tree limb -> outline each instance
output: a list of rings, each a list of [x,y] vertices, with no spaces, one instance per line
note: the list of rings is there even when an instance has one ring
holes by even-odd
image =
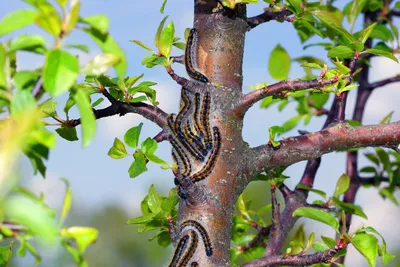
[[[290,266],[308,266],[317,263],[326,262],[330,262],[333,258],[336,253],[346,245],[341,246],[336,246],[328,250],[309,255],[291,255],[287,256],[285,255],[265,257],[258,259],[252,261],[241,266],[244,267],[251,267],[272,266],[277,266],[275,265],[281,266],[285,265]]]
[[[355,148],[371,146],[381,146],[385,147],[398,146],[400,142],[400,122],[397,122],[388,124],[356,127],[352,127],[345,123],[338,123],[333,126],[320,131],[302,136],[292,137],[282,140],[279,148],[277,149],[267,145],[263,145],[252,149],[255,166],[259,171],[278,166],[287,166],[303,160],[315,159],[324,154],[343,149]]]
[[[243,116],[247,110],[257,102],[268,96],[277,95],[285,91],[304,90],[304,89],[319,88],[332,84],[338,81],[338,76],[327,80],[318,79],[310,80],[282,81],[251,92],[243,96],[239,104],[235,107],[234,112],[239,116]]]
[[[96,119],[117,115],[122,116],[128,113],[135,113],[141,115],[147,119],[157,124],[159,127],[164,128],[167,124],[167,113],[155,106],[140,102],[138,103],[128,103],[119,101],[114,98],[105,90],[101,93],[111,102],[111,105],[103,109],[93,110]],[[81,123],[81,119],[76,119],[66,122],[67,126],[71,127],[75,127]]]
[[[247,21],[248,27],[248,31],[249,31],[257,26],[269,21],[276,20],[280,21],[291,20],[290,16],[294,14],[290,11],[288,10],[284,10],[276,12],[275,12],[268,10],[263,13],[253,17],[248,18]]]
[[[372,90],[386,85],[392,83],[400,82],[400,77],[396,76],[397,77],[393,77],[385,79],[372,83],[369,84],[368,89]]]

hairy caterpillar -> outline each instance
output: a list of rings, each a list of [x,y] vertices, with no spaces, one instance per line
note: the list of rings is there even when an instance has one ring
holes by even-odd
[[[206,156],[208,152],[201,140],[191,129],[189,121],[188,121],[186,125],[184,130],[185,132],[185,136],[188,140],[190,142],[194,142],[195,145],[197,149],[201,152],[203,156]]]
[[[180,172],[183,176],[187,176],[190,175],[191,171],[191,166],[190,162],[188,158],[182,150],[180,146],[176,140],[170,135],[168,138],[174,150],[172,153],[172,156],[173,158],[176,162],[178,166],[179,174]],[[174,152],[175,150],[176,154]]]
[[[212,171],[218,158],[221,146],[221,138],[220,133],[218,127],[213,127],[214,143],[212,152],[206,163],[200,171],[190,176],[190,177],[193,182],[197,182],[202,180],[206,178]]]
[[[172,267],[177,266],[182,255],[187,242],[188,242],[189,236],[190,235],[185,235],[180,239],[175,251],[171,262],[169,266]]]
[[[192,230],[190,232],[190,242],[187,247],[184,254],[182,256],[177,266],[182,267],[180,266],[185,267],[188,263],[190,259],[191,259],[197,248],[198,244],[198,236],[196,232]]]
[[[200,118],[200,123],[202,131],[204,134],[204,139],[205,145],[208,150],[211,149],[212,145],[211,135],[210,130],[209,116],[210,110],[211,98],[210,93],[206,92],[204,96],[202,106]]]
[[[199,117],[200,103],[200,94],[198,93],[196,93],[194,97],[194,107],[192,119],[194,126],[194,128],[198,136],[199,136],[202,138],[204,135],[199,124],[198,117]]]
[[[193,28],[189,31],[189,35],[187,41],[185,52],[185,64],[186,70],[190,78],[191,78],[204,83],[208,83],[208,78],[204,75],[197,71],[194,67],[192,63],[193,62],[192,57],[192,46],[196,44],[196,38],[197,30]]]
[[[178,133],[182,132],[181,126],[183,117],[184,117],[189,110],[191,105],[191,102],[188,96],[185,88],[182,88],[181,98],[184,104],[182,108],[176,117],[175,122],[175,128]]]
[[[178,132],[174,125],[173,114],[170,114],[167,119],[167,122],[169,127],[174,135],[179,141],[186,150],[199,161],[204,161],[204,156],[199,152],[196,149],[192,144],[188,142],[182,132]],[[179,149],[181,148],[178,145]],[[183,151],[182,154],[184,154]]]
[[[191,227],[197,230],[200,234],[202,238],[205,248],[206,255],[209,257],[212,256],[213,252],[211,241],[207,232],[203,226],[198,222],[193,220],[188,220],[184,222],[183,222],[181,226],[181,229],[184,229],[186,227]]]

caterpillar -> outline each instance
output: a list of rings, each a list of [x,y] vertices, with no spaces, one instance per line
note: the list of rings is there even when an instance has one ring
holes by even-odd
[[[191,102],[188,96],[185,88],[182,88],[181,98],[184,104],[182,108],[176,117],[175,122],[175,128],[177,132],[182,132],[181,127],[183,117],[184,117],[189,110],[191,105]]]
[[[171,267],[176,266],[177,266],[182,255],[187,242],[188,242],[189,236],[190,235],[185,235],[180,239],[175,251],[171,262],[169,266]]]
[[[190,242],[187,247],[186,250],[186,251],[182,256],[180,261],[179,261],[177,266],[182,267],[186,267],[189,261],[192,257],[196,250],[198,245],[198,236],[196,232],[192,230],[190,232]]]
[[[199,152],[196,149],[192,144],[188,142],[182,132],[178,132],[176,128],[175,127],[173,117],[174,114],[170,114],[167,119],[167,122],[170,129],[174,135],[179,141],[186,150],[199,161],[204,161],[204,156]]]
[[[170,135],[168,138],[172,146],[174,151],[172,153],[173,159],[177,162],[179,173],[186,177],[186,176],[190,175],[191,171],[191,165],[189,160],[187,156],[183,153],[181,148],[176,140]],[[176,154],[174,152],[175,150]]]
[[[185,136],[188,140],[189,142],[193,142],[198,150],[202,153],[203,156],[206,156],[208,152],[200,138],[194,133],[193,132],[191,129],[189,121],[188,121],[186,125],[184,130],[185,132]]]
[[[191,227],[197,230],[200,234],[202,238],[205,248],[206,255],[209,257],[212,256],[213,252],[211,241],[207,232],[203,226],[198,222],[193,220],[188,220],[184,222],[183,222],[181,226],[181,229],[183,229],[187,227]]]
[[[208,83],[208,78],[204,75],[197,71],[194,67],[192,63],[192,46],[196,44],[196,38],[197,30],[193,28],[192,28],[189,33],[186,46],[185,53],[185,64],[186,70],[190,78],[191,78],[204,83]]]
[[[190,177],[193,182],[197,182],[202,180],[206,178],[212,171],[218,158],[221,146],[221,138],[220,133],[218,127],[213,127],[214,143],[212,152],[208,159],[206,163],[200,171],[190,176]]]
[[[199,124],[198,117],[199,117],[200,103],[200,94],[198,93],[196,93],[194,97],[194,107],[192,120],[194,125],[194,128],[198,136],[200,136],[200,138],[202,138],[204,137],[204,133],[203,133]]]
[[[191,267],[199,267],[199,264],[196,262],[192,262],[191,265]]]
[[[206,92],[203,98],[203,100],[200,118],[200,124],[202,128],[202,132],[204,133],[204,139],[205,145],[208,150],[212,148],[212,143],[210,130],[209,115],[211,99],[210,93]]]

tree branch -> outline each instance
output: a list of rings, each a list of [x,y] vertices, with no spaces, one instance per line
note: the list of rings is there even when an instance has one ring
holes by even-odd
[[[272,266],[277,266],[275,265],[281,266],[285,265],[290,266],[308,266],[316,263],[320,263],[324,262],[326,263],[331,261],[337,252],[345,246],[345,245],[341,246],[336,246],[328,250],[309,255],[291,255],[287,256],[285,255],[265,257],[258,259],[252,261],[241,266],[244,267],[251,267]]]
[[[259,15],[252,17],[248,18],[247,21],[248,27],[248,31],[249,31],[259,25],[272,20],[283,21],[288,20],[286,21],[291,21],[291,19],[293,19],[288,17],[294,14],[292,12],[288,10],[284,10],[276,12],[270,11],[272,10],[268,10],[263,13]]]
[[[268,145],[263,145],[252,149],[255,168],[260,171],[269,168],[280,166],[287,166],[303,160],[315,159],[324,154],[343,149],[355,148],[371,146],[380,146],[387,147],[398,146],[400,142],[400,122],[396,122],[388,124],[356,127],[352,127],[345,123],[339,123],[331,127],[321,131],[301,136],[293,137],[282,140],[279,149],[273,148]]]
[[[208,86],[213,86],[209,83],[204,83],[190,80],[180,76],[175,73],[173,69],[169,68],[171,69],[167,69],[168,74],[169,74],[174,81],[175,81],[181,86],[188,90],[189,92],[194,93],[199,93],[207,91],[209,91]]]
[[[179,56],[174,56],[170,57],[172,58],[174,63],[175,63],[185,64],[185,56],[183,55]]]
[[[243,116],[247,110],[257,102],[268,96],[277,95],[285,91],[304,90],[304,89],[319,88],[332,84],[338,81],[338,76],[327,80],[318,79],[310,80],[283,81],[267,86],[249,93],[243,96],[239,104],[235,107],[234,112],[239,116]]]
[[[101,93],[111,102],[111,105],[103,109],[95,110],[94,108],[93,112],[96,119],[117,115],[122,116],[128,113],[135,113],[141,115],[147,119],[157,124],[159,127],[164,128],[167,124],[167,113],[155,106],[140,102],[138,103],[128,103],[119,101],[114,98],[105,90]],[[67,122],[66,124],[70,127],[75,127],[81,123],[81,119],[75,119]]]
[[[397,77],[393,77],[385,79],[372,83],[369,84],[368,89],[372,90],[386,85],[392,83],[400,82],[400,76],[395,76]]]
[[[245,246],[240,247],[240,248],[242,251],[246,251],[251,249],[258,245],[262,245],[264,239],[270,234],[272,227],[272,225],[268,225],[270,226],[262,227],[254,238]]]

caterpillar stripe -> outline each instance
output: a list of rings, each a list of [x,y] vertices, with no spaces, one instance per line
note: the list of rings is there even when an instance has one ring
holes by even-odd
[[[191,165],[189,160],[187,156],[183,153],[182,149],[176,140],[170,135],[168,138],[172,146],[176,153],[176,155],[173,150],[173,156],[174,158],[174,154],[176,159],[179,159],[176,161],[179,168],[179,172],[184,176],[186,177],[186,176],[190,175],[191,171]]]
[[[190,176],[193,182],[197,182],[202,180],[206,178],[212,171],[218,158],[221,146],[221,140],[220,133],[218,127],[213,127],[214,141],[213,149],[211,154],[206,163],[201,170],[194,174]]]
[[[194,67],[192,63],[193,62],[192,53],[192,46],[196,44],[196,38],[197,30],[193,28],[192,28],[189,33],[185,51],[185,64],[186,70],[190,78],[191,78],[204,83],[208,83],[208,78],[204,75],[197,71]]]
[[[186,246],[185,252],[182,256],[180,261],[179,261],[177,266],[180,267],[186,267],[189,261],[192,257],[196,250],[198,246],[198,235],[195,231],[191,230],[190,233],[190,242],[187,247]]]
[[[203,133],[199,124],[199,119],[200,103],[200,94],[198,93],[196,93],[194,97],[194,108],[192,120],[193,120],[194,128],[198,136],[199,136],[202,138],[204,137],[204,133]]]
[[[188,220],[184,222],[183,222],[181,226],[181,229],[184,229],[186,227],[192,227],[197,230],[200,234],[202,238],[205,248],[206,255],[209,257],[212,256],[213,252],[211,241],[207,232],[203,226],[198,222],[193,220]]]
[[[189,121],[188,121],[185,127],[185,135],[187,138],[189,142],[194,142],[195,145],[197,149],[201,152],[203,156],[206,156],[208,152],[201,140],[191,129]]]
[[[204,139],[205,145],[208,150],[212,148],[212,143],[210,130],[209,115],[211,100],[211,98],[210,93],[206,92],[203,98],[202,108],[200,116],[200,124],[202,128],[201,128],[204,133]]]
[[[183,133],[182,132],[178,132],[174,125],[173,114],[170,114],[167,119],[167,122],[169,127],[175,138],[177,138],[184,148],[194,157],[198,160],[200,161],[204,161],[204,156],[199,152],[196,149],[192,144],[187,141]]]
[[[187,92],[185,88],[182,88],[181,97],[182,100],[184,104],[182,108],[176,117],[175,122],[175,127],[176,131],[181,132],[182,132],[181,128],[182,120],[189,110],[191,105],[191,102],[187,94]]]
[[[171,262],[169,265],[169,267],[176,267],[180,260],[187,242],[188,242],[189,238],[189,237],[187,234],[180,239],[175,251]]]

